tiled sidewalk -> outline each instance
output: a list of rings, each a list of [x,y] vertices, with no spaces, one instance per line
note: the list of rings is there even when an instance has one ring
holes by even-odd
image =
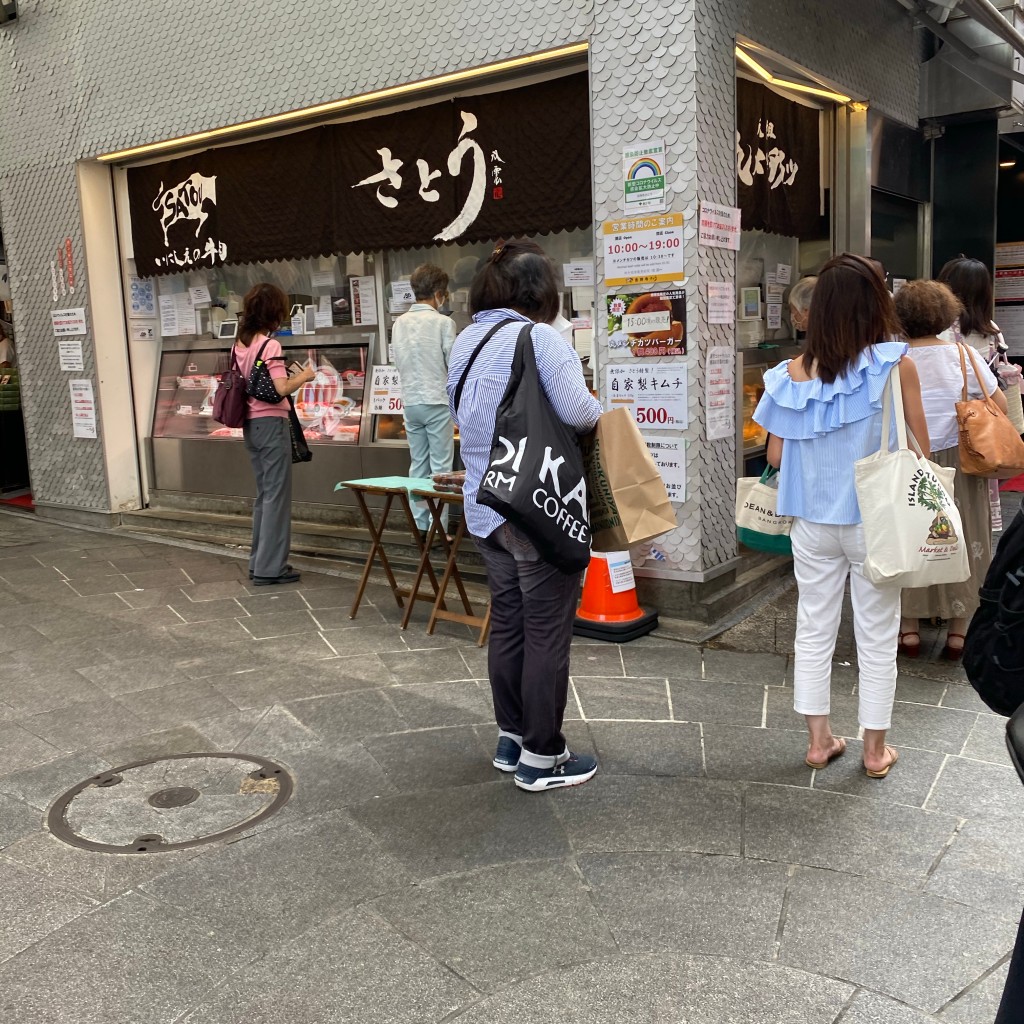
[[[235,558],[0,515],[0,1019],[10,1023],[207,1024],[630,1022],[709,1024],[991,1024],[1024,896],[1023,791],[1002,748],[1002,720],[988,714],[956,669],[922,661],[902,666],[892,737],[902,756],[890,779],[870,782],[859,769],[854,670],[836,667],[835,727],[851,739],[848,756],[817,774],[803,766],[805,738],[789,699],[785,600],[705,650],[653,637],[625,646],[580,643],[574,650],[568,737],[602,759],[598,777],[579,789],[540,795],[523,794],[488,764],[494,741],[484,657],[465,630],[427,638],[422,608],[404,634],[391,595],[375,588],[356,621],[347,619],[354,583],[307,572],[297,588],[251,588]],[[296,778],[295,794],[281,813],[232,842],[135,856],[87,852],[58,842],[42,824],[48,805],[77,782],[117,765],[169,753],[231,751],[281,762]],[[208,793],[167,819],[213,804]]]

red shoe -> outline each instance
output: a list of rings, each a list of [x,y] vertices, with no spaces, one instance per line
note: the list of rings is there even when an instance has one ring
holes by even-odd
[[[956,662],[961,660],[964,648],[964,644],[966,639],[965,635],[957,633],[947,633],[947,638],[946,643],[942,652],[942,658],[947,661]],[[952,646],[949,642],[951,638],[956,638],[962,641],[959,646]]]
[[[898,638],[898,654],[908,658],[915,658],[919,657],[921,646],[919,631],[910,631],[904,632],[900,631]],[[907,644],[904,640],[905,637],[912,637],[916,638],[915,642]]]

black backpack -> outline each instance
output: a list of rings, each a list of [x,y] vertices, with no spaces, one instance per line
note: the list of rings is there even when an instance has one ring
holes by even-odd
[[[999,714],[1009,716],[1024,704],[1024,501],[1010,526],[1002,535],[980,593],[981,603],[971,622],[965,641],[963,664],[969,681],[989,708]]]

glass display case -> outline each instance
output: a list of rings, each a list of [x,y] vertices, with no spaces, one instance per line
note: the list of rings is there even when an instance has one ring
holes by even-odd
[[[294,394],[295,409],[309,443],[354,445],[358,443],[362,424],[366,378],[367,345],[314,344],[311,339],[281,339],[286,365],[293,368],[310,367],[316,369],[317,377]],[[241,438],[242,430],[225,427],[213,420],[213,401],[220,375],[229,367],[230,346],[164,350],[161,357],[157,398],[154,416],[153,437],[194,439]]]

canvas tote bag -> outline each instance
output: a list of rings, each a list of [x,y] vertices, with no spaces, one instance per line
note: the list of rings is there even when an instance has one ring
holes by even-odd
[[[738,478],[736,486],[736,512],[737,540],[746,547],[771,554],[788,556],[792,554],[790,535],[793,520],[792,516],[779,516],[777,512],[778,488],[776,478],[779,471],[769,466],[760,477]]]
[[[615,552],[652,539],[676,528],[676,516],[659,471],[631,414],[623,407],[602,414],[592,436],[584,442],[584,456],[593,551]]]
[[[892,370],[884,392],[880,451],[855,462],[855,485],[862,518],[867,554],[863,566],[864,575],[873,584],[909,588],[961,582],[970,576],[968,553],[963,538],[961,516],[952,498],[955,469],[938,466],[924,458],[913,434],[908,435],[915,450],[909,450],[898,366]],[[890,452],[891,422],[895,414],[899,449]]]

